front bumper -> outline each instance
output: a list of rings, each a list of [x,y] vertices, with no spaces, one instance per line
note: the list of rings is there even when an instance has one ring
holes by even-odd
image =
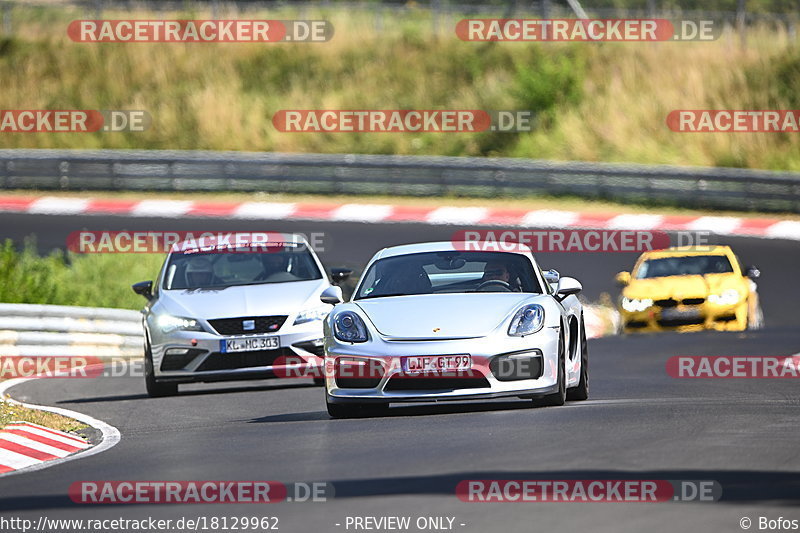
[[[289,326],[274,334],[224,336],[207,332],[179,331],[159,335],[152,339],[151,350],[155,375],[159,382],[186,383],[254,379],[274,377],[308,377],[321,376],[323,365],[322,330],[320,321],[294,326]],[[243,339],[271,336],[279,338],[279,349],[226,353],[221,352],[221,343],[228,339]]]
[[[632,312],[619,308],[622,329],[626,333],[672,331],[682,332],[706,330],[735,331],[745,330],[747,326],[747,302],[723,306],[712,304],[707,301],[703,304],[690,306],[681,305],[670,308],[664,308],[654,305],[643,311]],[[677,314],[670,315],[668,310],[676,310]]]
[[[559,328],[545,328],[539,332],[524,338],[510,337],[499,339],[495,337],[439,340],[388,340],[380,338],[361,344],[344,344],[332,339],[326,339],[326,382],[327,398],[330,403],[365,403],[430,402],[511,397],[537,397],[556,392],[558,385],[558,354]],[[402,372],[402,358],[410,356],[436,356],[440,355],[470,355],[472,364],[470,372],[447,372],[418,377]],[[541,361],[537,378],[508,380],[499,369],[500,358],[508,357]],[[370,373],[371,382],[344,379],[337,370],[341,360],[366,361],[368,365],[382,369],[379,374]]]

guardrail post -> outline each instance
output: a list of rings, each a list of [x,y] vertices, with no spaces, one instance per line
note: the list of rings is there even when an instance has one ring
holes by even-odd
[[[341,177],[346,170],[345,167],[339,166],[334,166],[332,174],[332,189],[334,193],[341,193],[342,189]]]
[[[736,22],[737,26],[737,30],[739,34],[741,47],[744,49],[746,46],[746,0],[738,0],[737,3]]]
[[[69,174],[68,176],[69,168],[69,162],[63,159],[59,164],[59,171],[60,175],[59,180],[59,186],[63,189],[69,189]]]
[[[112,185],[115,190],[122,190],[123,186],[122,180],[117,177],[117,161],[113,160],[110,163],[110,172],[112,180]]]
[[[800,184],[797,184],[793,186],[793,194],[795,202],[794,203],[795,206],[794,211],[796,213],[800,213]]]
[[[5,36],[12,37],[11,7],[7,4],[3,3],[1,7],[2,11],[2,18],[3,32]]]
[[[228,163],[223,165],[223,170],[225,178],[225,182],[228,189],[233,190],[234,179],[232,176],[234,173],[235,168],[233,164]]]

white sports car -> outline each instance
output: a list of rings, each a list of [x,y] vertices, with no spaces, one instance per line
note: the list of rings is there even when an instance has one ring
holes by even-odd
[[[421,402],[508,397],[528,398],[541,405],[561,405],[567,400],[585,400],[588,396],[588,352],[581,304],[576,296],[583,286],[574,278],[560,277],[556,271],[542,272],[529,249],[521,246],[501,251],[476,250],[476,243],[437,242],[398,246],[379,251],[368,264],[349,303],[341,303],[339,287],[331,287],[320,296],[325,303],[337,303],[324,322],[327,409],[332,418],[378,413],[394,402]]]

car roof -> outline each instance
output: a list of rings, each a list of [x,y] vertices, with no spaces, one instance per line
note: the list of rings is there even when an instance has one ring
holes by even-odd
[[[514,253],[527,256],[532,262],[536,263],[531,251],[528,247],[522,244],[510,243],[482,243],[478,241],[440,241],[436,242],[427,242],[394,246],[385,248],[381,250],[373,257],[373,261],[385,258],[419,253],[430,252],[450,251],[501,252]]]
[[[649,258],[658,257],[671,257],[697,255],[728,255],[733,253],[729,245],[709,245],[707,246],[692,246],[674,247],[658,250],[645,251],[642,255]]]

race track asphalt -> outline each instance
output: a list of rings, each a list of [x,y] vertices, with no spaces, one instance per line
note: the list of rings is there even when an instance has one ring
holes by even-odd
[[[223,516],[278,516],[282,532],[344,531],[347,516],[454,516],[454,531],[477,532],[741,531],[739,519],[749,517],[757,531],[759,517],[800,519],[800,468],[797,379],[677,380],[665,372],[666,359],[675,355],[724,355],[785,356],[800,352],[796,273],[800,250],[797,242],[740,238],[718,239],[732,244],[744,263],[758,265],[763,273],[759,285],[768,328],[757,332],[673,334],[603,338],[590,341],[591,399],[556,408],[532,408],[524,401],[397,406],[386,417],[330,421],[325,410],[322,390],[301,379],[185,386],[177,398],[149,399],[140,379],[125,378],[37,380],[17,386],[10,392],[19,400],[68,408],[102,419],[122,431],[122,442],[107,452],[37,472],[0,478],[1,515],[28,518],[119,518]],[[326,265],[362,267],[375,250],[387,245],[426,240],[447,240],[457,228],[444,226],[300,222],[253,223],[245,221],[132,219],[80,216],[0,215],[2,234],[17,240],[34,233],[42,250],[63,246],[68,232],[80,229],[144,229],[326,232],[326,250],[321,256]],[[76,505],[66,495],[71,483],[83,480],[218,480],[332,482],[337,496],[326,503],[284,503],[266,505]],[[721,501],[701,503],[464,503],[454,496],[455,485],[463,479],[635,479],[716,480],[722,487]],[[613,274],[630,266],[636,254],[550,254],[539,254],[541,264],[582,280],[589,300],[606,291],[614,295]]]

